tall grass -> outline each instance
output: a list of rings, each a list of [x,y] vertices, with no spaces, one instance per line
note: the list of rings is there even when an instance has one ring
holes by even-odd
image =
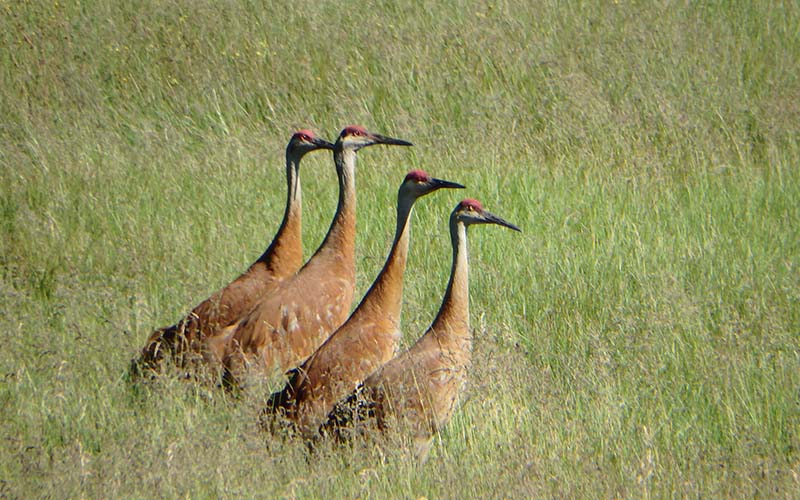
[[[503,497],[795,496],[800,489],[800,178],[800,28],[800,10],[793,2],[438,2],[292,2],[92,2],[0,2],[0,323],[6,342],[0,358],[0,493],[13,497],[278,496]],[[349,122],[410,140],[416,148],[364,150],[359,162],[358,293],[364,292],[382,264],[392,234],[396,189],[409,167],[467,184],[468,194],[525,230],[521,235],[486,227],[470,231],[472,319],[477,359],[463,407],[438,439],[428,464],[419,468],[404,449],[371,441],[341,448],[328,444],[310,456],[302,444],[261,435],[254,420],[266,392],[280,380],[255,386],[242,399],[166,377],[147,387],[130,386],[124,375],[128,362],[153,328],[173,322],[257,258],[277,228],[284,202],[283,147],[294,128],[311,127],[330,139]],[[422,201],[415,213],[404,301],[405,343],[420,335],[437,310],[449,268],[446,216],[463,193],[441,193]],[[302,164],[306,254],[320,243],[335,207],[335,176],[328,156],[316,153]]]

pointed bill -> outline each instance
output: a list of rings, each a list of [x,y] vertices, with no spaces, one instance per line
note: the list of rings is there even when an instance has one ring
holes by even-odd
[[[488,211],[484,210],[482,215],[486,222],[503,226],[519,232],[522,230],[517,226]]]
[[[370,136],[373,141],[378,144],[392,145],[405,146],[414,146],[411,142],[382,135],[381,134],[371,133]]]
[[[449,181],[435,178],[430,179],[430,183],[433,189],[440,189],[444,188],[457,189],[463,189],[466,187],[461,184]]]

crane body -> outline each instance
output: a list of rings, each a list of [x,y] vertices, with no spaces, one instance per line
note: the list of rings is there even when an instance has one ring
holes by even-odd
[[[370,375],[348,399],[336,405],[324,427],[324,432],[338,433],[345,427],[372,425],[382,430],[399,427],[410,434],[416,457],[422,461],[426,459],[434,436],[447,424],[456,408],[467,382],[467,374],[471,362],[472,340],[469,325],[469,278],[467,240],[467,226],[474,224],[497,224],[519,231],[518,227],[483,209],[480,203],[472,199],[465,199],[457,205],[450,218],[450,228],[453,256],[450,279],[439,311],[431,325],[412,347],[395,357]]]
[[[390,359],[396,351],[400,335],[400,319],[404,274],[410,238],[410,218],[414,202],[421,197],[442,188],[464,188],[459,184],[432,178],[425,172],[414,170],[407,175],[398,193],[397,223],[394,241],[386,263],[374,282],[348,320],[331,335],[301,366],[291,372],[289,381],[283,390],[272,395],[265,412],[282,414],[292,422],[303,435],[309,438],[314,437],[334,404],[352,390],[367,376]]]
[[[295,366],[310,355],[338,327],[347,319],[353,299],[355,284],[356,176],[356,154],[362,148],[376,144],[411,146],[409,142],[372,133],[359,126],[349,126],[342,130],[334,146],[334,160],[336,165],[340,194],[336,214],[325,239],[315,254],[296,275],[282,283],[275,292],[260,302],[240,321],[225,330],[214,348],[223,358],[226,383],[230,386],[237,386],[252,365],[261,371],[285,370]]]
[[[301,238],[302,215],[301,210],[301,188],[299,176],[300,161],[307,153],[320,149],[332,150],[334,145],[318,137],[311,130],[298,130],[291,138],[286,149],[287,202],[282,222],[272,242],[257,260],[242,274],[229,284],[202,302],[176,324],[156,330],[151,334],[134,365],[137,372],[145,369],[156,370],[167,355],[172,356],[177,365],[183,366],[187,360],[185,354],[190,353],[200,355],[208,362],[219,363],[220,359],[213,351],[214,338],[226,327],[234,323],[247,313],[259,299],[272,291],[284,280],[297,272],[303,261]]]

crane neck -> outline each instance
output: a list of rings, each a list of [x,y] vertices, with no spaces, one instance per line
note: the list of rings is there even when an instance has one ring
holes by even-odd
[[[283,220],[272,242],[257,262],[263,263],[272,275],[281,278],[289,277],[301,267],[303,258],[302,245],[302,198],[299,174],[299,167],[302,155],[286,151],[287,200]]]
[[[322,253],[331,253],[344,262],[354,267],[355,251],[356,207],[356,185],[355,181],[356,159],[356,151],[348,149],[342,150],[338,145],[334,152],[334,161],[336,168],[339,186],[339,195],[336,213],[326,236],[315,256]]]
[[[357,309],[372,311],[392,323],[396,329],[399,329],[402,304],[403,278],[407,260],[410,238],[410,220],[416,196],[398,196],[396,230],[393,244],[386,262],[384,266]]]
[[[471,348],[471,339],[469,331],[469,280],[467,234],[467,229],[464,223],[451,218],[450,225],[450,230],[453,253],[453,258],[450,277],[441,307],[430,329],[440,342],[450,342],[459,344],[463,348]]]

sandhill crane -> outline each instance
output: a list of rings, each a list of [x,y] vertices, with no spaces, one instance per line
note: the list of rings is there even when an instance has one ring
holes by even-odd
[[[311,354],[347,317],[351,307],[355,285],[355,262],[356,196],[355,180],[356,154],[361,148],[376,144],[411,146],[409,142],[372,133],[359,126],[349,126],[342,130],[334,146],[334,156],[339,182],[340,193],[336,214],[325,239],[315,254],[297,274],[280,285],[276,291],[255,306],[249,314],[219,337],[222,341],[213,349],[223,354],[226,385],[237,385],[248,364],[253,362],[261,369],[267,372],[276,368],[287,369],[296,365]]]
[[[206,340],[215,336],[219,330],[237,321],[265,294],[272,290],[284,279],[295,274],[302,264],[303,256],[301,241],[301,190],[299,176],[300,161],[307,153],[320,149],[332,150],[334,145],[318,137],[311,130],[299,130],[293,134],[286,148],[287,201],[283,220],[272,242],[262,255],[240,276],[194,308],[188,315],[175,325],[157,330],[151,334],[135,366],[156,368],[167,352],[171,353],[179,364],[184,364],[183,354],[188,350],[202,354]]]
[[[424,171],[414,170],[407,174],[398,192],[396,231],[392,248],[383,268],[359,305],[344,324],[335,332],[299,368],[295,369],[283,391],[272,395],[265,411],[281,413],[296,425],[297,429],[308,439],[314,436],[334,404],[349,393],[367,376],[390,359],[396,350],[400,334],[400,317],[402,301],[403,279],[410,238],[410,218],[414,202],[421,197],[442,188],[464,188],[460,184],[432,178]]]
[[[467,236],[467,227],[473,224],[498,224],[520,232],[518,227],[485,210],[477,200],[465,199],[457,205],[450,218],[450,231],[453,249],[453,259],[450,278],[441,307],[434,321],[425,333],[411,348],[394,358],[367,378],[357,391],[332,411],[323,431],[339,432],[339,427],[362,424],[353,420],[366,419],[365,425],[374,424],[383,431],[394,422],[412,433],[415,454],[420,461],[425,461],[434,436],[451,418],[467,380],[467,371],[470,364],[472,339],[469,328],[469,302]]]

